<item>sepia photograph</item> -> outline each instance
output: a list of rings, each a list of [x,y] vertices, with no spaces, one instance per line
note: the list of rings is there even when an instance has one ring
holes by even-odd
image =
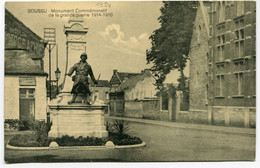
[[[76,1],[38,1],[6,1],[2,7],[4,21],[2,25],[3,29],[3,100],[3,157],[5,165],[28,165],[28,163],[83,163],[139,163],[161,162],[165,163],[180,162],[188,165],[191,162],[231,162],[235,166],[242,161],[256,165],[256,9],[256,1],[213,1]]]

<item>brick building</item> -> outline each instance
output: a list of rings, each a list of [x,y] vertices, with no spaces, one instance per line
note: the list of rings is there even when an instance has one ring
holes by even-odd
[[[41,37],[37,35],[26,26],[11,13],[7,10],[5,10],[5,66],[4,89],[4,114],[5,120],[20,120],[25,121],[37,119],[38,120],[46,120],[46,106],[47,102],[46,91],[46,83],[47,73],[44,72],[43,62],[44,52],[46,44]]]
[[[194,23],[193,32],[190,47],[190,54],[189,52],[190,60],[190,83],[189,87],[190,91],[189,102],[189,112],[191,115],[190,120],[197,120],[198,122],[207,123],[208,105],[207,91],[208,89],[208,81],[207,73],[208,75],[207,58],[209,55],[208,47],[209,33],[209,17],[208,13],[210,8],[210,4],[203,2],[198,5],[195,22]],[[179,120],[182,120],[180,114]],[[196,115],[192,115],[192,113],[196,113]]]
[[[209,92],[208,96],[209,100],[209,122],[215,124],[236,126],[255,127],[256,99],[256,54],[255,50],[256,32],[256,2],[252,1],[224,1],[220,2],[212,2],[209,15],[210,17],[210,30],[209,51],[209,57],[208,61],[209,69],[208,79],[209,83]]]
[[[185,115],[179,114],[179,120],[183,120],[191,122],[207,123],[217,125],[251,127],[255,127],[256,117],[256,67],[255,69],[256,59],[255,45],[256,37],[256,3],[252,1],[218,1],[214,2],[200,2],[198,7],[191,44],[190,55],[191,62],[190,67],[192,70],[190,73],[190,104],[189,115]]]

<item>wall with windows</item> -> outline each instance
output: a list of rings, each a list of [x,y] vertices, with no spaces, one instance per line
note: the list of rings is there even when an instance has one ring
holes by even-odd
[[[128,100],[141,100],[145,99],[156,98],[156,94],[158,91],[156,90],[156,86],[154,85],[155,81],[155,78],[151,76],[147,76],[149,77],[146,77],[142,80],[137,83],[134,87],[125,91],[125,99]]]
[[[240,1],[238,2],[213,2],[211,8],[210,26],[213,31],[211,31],[210,50],[213,52],[209,52],[212,59],[213,70],[211,74],[213,77],[212,87],[214,103],[213,105],[220,105],[243,106],[254,105],[255,99],[255,33],[255,2],[246,2]],[[218,18],[224,16],[224,20]]]
[[[212,109],[212,113],[211,121],[216,124],[216,120],[221,119],[225,125],[247,125],[249,116],[246,114],[250,111],[251,120],[255,109],[256,94],[255,87],[256,82],[255,77],[256,72],[255,67],[256,60],[255,57],[255,43],[256,31],[255,33],[256,22],[255,17],[256,13],[255,6],[256,8],[256,3],[252,1],[221,1],[217,2],[212,2],[209,14],[210,16],[210,29],[209,50],[209,73],[209,105]],[[229,114],[225,114],[227,110]],[[230,117],[230,121],[226,119]],[[232,119],[237,121],[232,122]]]
[[[103,102],[107,104],[109,101],[109,99],[110,87],[94,87],[96,88],[92,87],[90,88],[92,91],[93,93],[95,88],[95,92],[97,93],[98,97],[98,99],[103,101],[105,101]]]
[[[24,76],[22,75],[18,76],[6,75],[4,81],[4,118],[7,119],[20,119],[20,112],[21,108],[25,108],[25,106],[20,106],[21,100],[20,98],[24,99],[29,98],[27,99],[31,98],[34,99],[34,104],[31,106],[34,106],[32,110],[34,114],[33,115],[34,119],[39,120],[46,120],[46,105],[47,101],[46,92],[46,76]],[[32,79],[31,78],[35,79],[35,86],[31,86],[22,85],[21,82],[21,77],[24,79],[28,78]]]

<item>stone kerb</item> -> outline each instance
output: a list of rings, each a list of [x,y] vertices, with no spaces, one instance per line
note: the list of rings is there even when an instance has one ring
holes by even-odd
[[[63,146],[51,145],[51,143],[49,147],[20,147],[9,145],[9,141],[6,146],[6,148],[16,150],[60,150],[64,149],[77,150],[93,150],[110,149],[116,149],[133,148],[142,147],[146,146],[146,143],[144,142],[140,143],[142,144],[128,145],[115,145],[110,143],[109,145],[101,146]]]

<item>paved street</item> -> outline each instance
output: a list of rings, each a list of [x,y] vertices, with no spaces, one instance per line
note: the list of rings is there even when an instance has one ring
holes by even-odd
[[[118,161],[122,162],[141,161],[218,161],[223,160],[227,161],[236,160],[254,160],[255,156],[255,134],[238,134],[235,132],[236,128],[233,128],[233,133],[214,131],[199,129],[192,129],[188,123],[184,128],[177,127],[179,123],[174,123],[176,126],[154,125],[156,124],[130,122],[131,129],[129,133],[139,137],[146,143],[146,147],[125,149],[113,149],[91,150],[70,150],[66,149],[38,151],[12,150],[8,149],[5,150],[5,160],[8,162],[87,162],[91,161],[102,162]],[[197,125],[197,127],[209,127],[202,125]],[[237,128],[238,132],[241,132],[242,128]],[[11,136],[5,136],[6,141]],[[179,125],[186,125],[180,123]],[[167,124],[168,122],[162,122]],[[209,126],[210,128],[215,126]]]

